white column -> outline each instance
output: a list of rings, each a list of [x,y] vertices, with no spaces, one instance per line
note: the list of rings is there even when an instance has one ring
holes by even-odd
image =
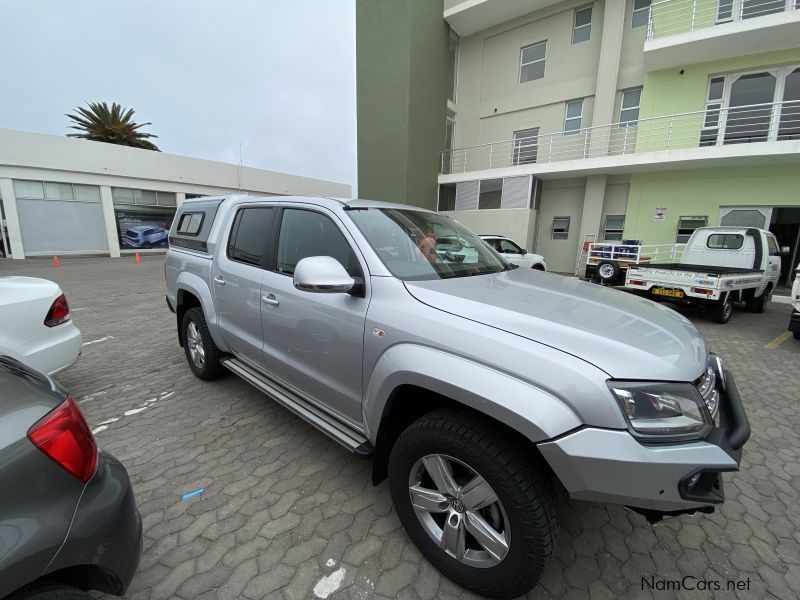
[[[585,194],[581,218],[581,223],[579,237],[579,244],[582,244],[587,235],[595,235],[594,241],[600,241],[600,232],[604,201],[604,195],[606,183],[606,175],[589,175],[586,180]],[[582,247],[578,246],[578,253],[582,252]]]
[[[110,186],[100,186],[101,203],[109,251],[111,257],[120,257],[120,249],[117,225],[114,211],[112,195]]]
[[[16,198],[13,186],[13,181],[9,178],[0,178],[0,196],[2,199],[6,220],[8,239],[12,256],[15,259],[24,259],[21,228],[17,208]]]
[[[180,207],[185,200],[185,193],[183,192],[177,192],[176,195],[176,208],[180,208]]]

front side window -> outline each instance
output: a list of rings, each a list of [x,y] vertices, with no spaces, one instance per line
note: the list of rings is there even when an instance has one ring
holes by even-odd
[[[557,240],[567,240],[569,236],[570,217],[566,216],[567,217],[554,217],[552,225],[552,239]]]
[[[604,230],[604,241],[621,241],[623,234],[625,217],[622,215],[615,216],[609,215],[606,218]]]
[[[304,258],[315,256],[328,256],[337,260],[354,277],[358,272],[357,262],[348,242],[338,227],[329,217],[314,211],[298,209],[285,209],[281,223],[277,252],[277,271],[291,276],[298,262]]]
[[[522,254],[522,248],[515,243],[509,240],[503,239],[499,239],[498,242],[499,250],[501,253],[512,254]]]
[[[738,250],[743,246],[744,238],[741,234],[713,234],[708,237],[707,246],[709,249],[730,250]]]
[[[699,228],[707,225],[707,216],[683,216],[679,218],[676,239],[676,243],[687,243],[694,231]]]
[[[523,83],[534,80],[543,78],[545,73],[546,46],[547,42],[543,41],[525,47],[521,49],[521,62],[519,79],[519,83]]]
[[[572,43],[576,44],[590,40],[591,32],[592,6],[575,9],[574,16],[574,22],[572,38]]]
[[[649,20],[651,0],[634,0],[631,26],[634,28],[645,26],[647,25]]]
[[[582,121],[582,115],[583,99],[579,100],[573,101],[566,103],[565,115],[564,132],[566,134],[572,134],[580,132]]]
[[[227,254],[229,259],[261,267],[265,248],[274,217],[274,208],[258,207],[240,209],[235,217],[228,243]]]
[[[638,88],[623,92],[620,111],[619,123],[621,127],[633,126],[637,124],[639,115],[642,88]]]
[[[514,137],[513,155],[512,159],[514,165],[527,164],[536,162],[538,149],[538,144],[539,128],[533,128],[514,132],[513,139]]]
[[[497,273],[506,269],[506,264],[476,235],[455,221],[437,213],[402,209],[369,208],[348,211],[349,216],[365,237],[387,268],[394,276],[404,280],[430,280]]]

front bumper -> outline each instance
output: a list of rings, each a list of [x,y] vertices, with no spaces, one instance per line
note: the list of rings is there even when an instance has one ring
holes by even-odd
[[[796,310],[793,310],[792,315],[791,313],[788,329],[791,332],[795,333],[800,332],[800,312]]]
[[[86,486],[76,511],[65,542],[48,568],[48,573],[66,568],[91,565],[97,568],[86,572],[87,581],[81,582],[83,587],[121,596],[127,589],[138,567],[143,542],[141,517],[136,506],[132,487],[127,472],[122,464],[110,454],[100,450],[96,473]]]
[[[576,499],[618,504],[653,512],[672,514],[702,510],[725,501],[719,473],[739,470],[743,446],[750,434],[750,429],[733,376],[726,370],[724,388],[720,390],[720,424],[704,440],[670,445],[643,445],[626,431],[591,428],[584,428],[552,441],[539,444],[540,451],[571,496]],[[699,473],[700,477],[693,482],[693,476]]]

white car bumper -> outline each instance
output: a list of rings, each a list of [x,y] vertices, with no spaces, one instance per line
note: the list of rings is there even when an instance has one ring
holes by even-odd
[[[82,337],[80,331],[73,322],[69,322],[53,327],[45,334],[23,346],[14,350],[11,355],[32,368],[48,375],[53,375],[67,368],[77,361],[82,351]]]

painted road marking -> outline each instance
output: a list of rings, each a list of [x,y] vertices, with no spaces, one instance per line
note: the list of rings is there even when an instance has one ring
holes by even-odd
[[[765,348],[770,349],[775,349],[787,340],[792,336],[792,332],[786,331],[765,345]]]
[[[84,346],[92,344],[104,342],[115,338],[112,336],[107,336],[99,339],[86,342],[83,343],[83,347]]]

